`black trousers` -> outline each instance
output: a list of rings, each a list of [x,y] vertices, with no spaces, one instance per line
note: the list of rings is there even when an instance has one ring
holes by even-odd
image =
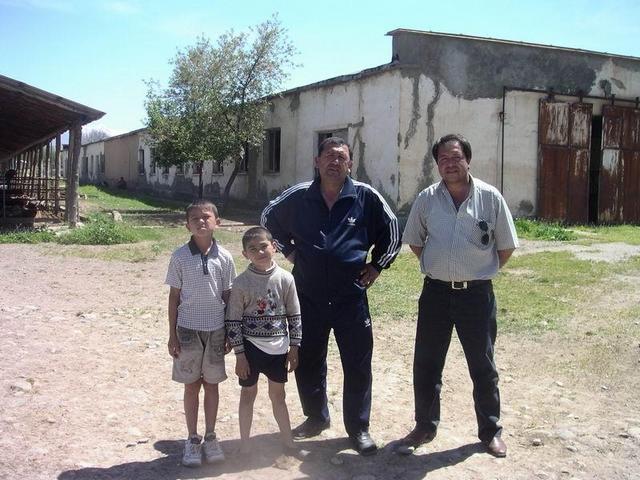
[[[297,387],[304,413],[307,417],[321,421],[330,420],[327,398],[327,365],[326,360],[329,335],[332,328],[338,346],[344,375],[343,386],[343,418],[346,431],[350,436],[362,431],[368,431],[371,406],[372,371],[371,366],[373,343],[371,323],[366,295],[349,299],[344,301],[320,305],[304,295],[300,294],[302,321],[302,342],[299,352],[299,365],[295,371]]]
[[[418,425],[430,431],[436,431],[440,420],[440,395],[442,384],[442,373],[454,325],[463,348],[473,385],[473,396],[480,440],[488,442],[496,435],[500,435],[502,428],[498,423],[500,414],[500,399],[498,385],[498,376],[494,360],[494,347],[496,336],[496,303],[491,282],[475,285],[465,290],[453,290],[448,286],[433,282],[426,277],[419,303],[413,372],[415,403],[415,419]]]

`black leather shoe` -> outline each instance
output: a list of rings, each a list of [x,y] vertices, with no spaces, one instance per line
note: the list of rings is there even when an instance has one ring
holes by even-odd
[[[354,435],[350,435],[350,440],[354,447],[357,452],[363,456],[368,456],[377,454],[377,446],[367,431],[361,431]]]
[[[307,418],[304,422],[292,430],[292,435],[294,439],[304,439],[313,437],[319,435],[323,431],[330,427],[330,421],[325,422],[310,418]]]

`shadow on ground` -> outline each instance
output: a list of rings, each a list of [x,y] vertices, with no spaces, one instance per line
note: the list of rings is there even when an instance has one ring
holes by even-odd
[[[299,458],[283,456],[276,433],[253,437],[254,451],[250,456],[240,456],[233,453],[239,448],[239,440],[222,441],[221,446],[227,454],[227,460],[221,463],[193,469],[184,467],[180,464],[183,440],[162,440],[155,443],[154,448],[166,456],[149,461],[125,463],[104,468],[92,467],[64,471],[58,476],[58,480],[98,480],[107,479],[166,480],[207,478],[236,473],[257,474],[263,469],[281,469],[283,478],[304,476],[315,479],[350,478],[354,475],[372,475],[378,478],[422,479],[429,472],[458,464],[475,454],[486,452],[481,443],[468,444],[454,449],[407,456],[401,456],[393,453],[394,445],[390,444],[371,457],[362,457],[350,448],[347,438],[323,439],[298,443],[309,454]]]

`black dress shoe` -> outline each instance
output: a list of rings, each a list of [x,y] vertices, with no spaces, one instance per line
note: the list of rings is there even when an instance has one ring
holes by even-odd
[[[415,425],[417,426],[399,442],[401,446],[402,445],[409,447],[418,448],[420,445],[431,442],[436,436],[436,430],[428,430],[424,428],[419,425]]]
[[[377,446],[367,431],[361,431],[354,435],[350,435],[350,440],[354,447],[357,452],[363,456],[368,456],[373,455],[377,453]]]
[[[310,418],[307,418],[304,422],[292,430],[292,435],[294,439],[304,439],[313,437],[319,435],[323,431],[330,427],[330,421],[325,422]]]

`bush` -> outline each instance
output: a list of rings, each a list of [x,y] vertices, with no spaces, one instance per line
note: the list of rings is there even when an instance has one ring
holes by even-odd
[[[88,222],[83,226],[70,231],[58,237],[56,241],[62,244],[99,245],[109,245],[127,243],[133,243],[139,240],[138,236],[133,228],[120,222],[116,222],[104,215],[95,215],[90,217]]]
[[[577,235],[572,231],[567,229],[559,223],[549,223],[528,219],[520,218],[515,220],[516,229],[519,235],[524,238],[552,241],[569,241],[577,239]]]

